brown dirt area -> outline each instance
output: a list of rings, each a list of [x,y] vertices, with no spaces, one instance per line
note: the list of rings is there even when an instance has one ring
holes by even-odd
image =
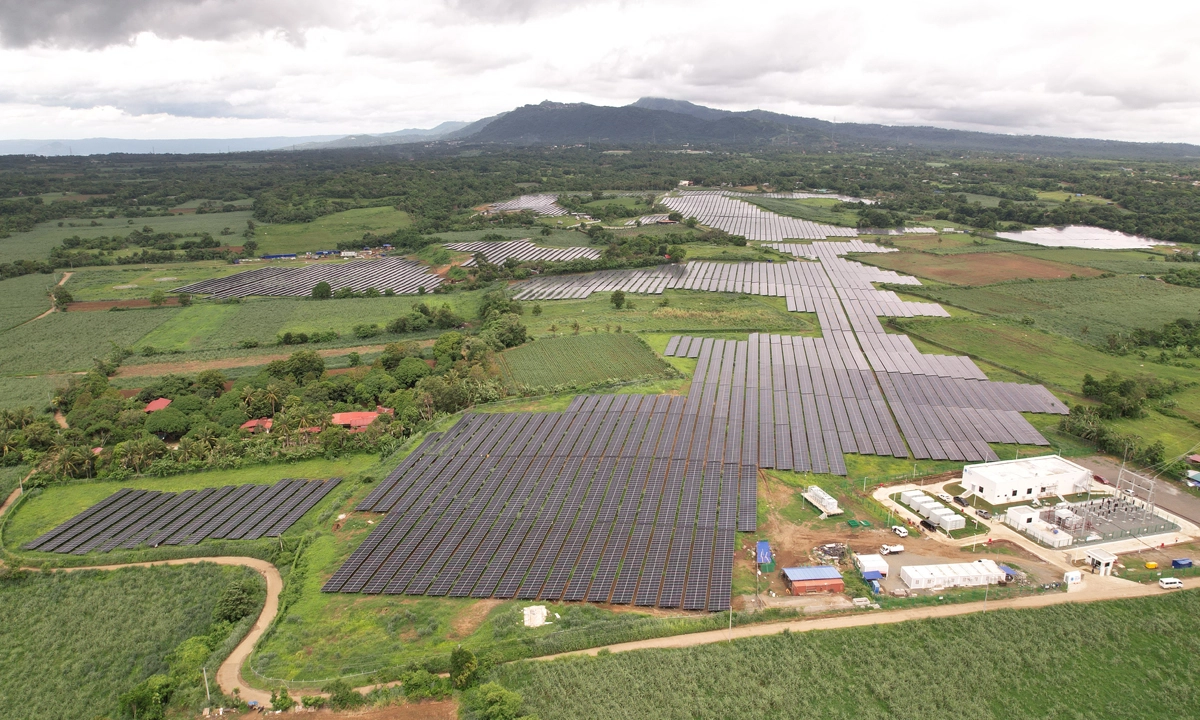
[[[458,706],[456,701],[452,701],[409,703],[378,708],[339,712],[329,710],[307,711],[299,711],[301,715],[319,720],[338,718],[358,720],[458,720]],[[241,717],[258,717],[259,713],[250,711]]]
[[[488,614],[496,607],[502,604],[502,600],[492,598],[480,600],[473,604],[464,612],[456,616],[451,624],[451,638],[465,638],[477,629],[485,620]]]
[[[1081,277],[1094,277],[1101,274],[1101,270],[1009,253],[975,253],[956,255],[938,255],[914,252],[900,252],[869,257],[870,264],[889,269],[956,285],[985,285],[1003,281],[1019,279],[1064,279],[1074,275]]]

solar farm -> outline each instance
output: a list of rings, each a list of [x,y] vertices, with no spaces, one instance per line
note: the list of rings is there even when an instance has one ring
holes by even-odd
[[[756,241],[778,241],[786,239],[808,239],[819,240],[828,237],[856,237],[856,229],[816,223],[800,219],[781,216],[744,201],[725,191],[697,191],[667,196],[662,200],[662,204],[686,217],[694,217],[702,224]]]
[[[553,217],[563,216],[569,214],[566,209],[557,204],[557,196],[549,194],[534,194],[532,195],[523,195],[508,201],[494,204],[489,207],[488,213],[505,213],[527,211],[532,211],[538,215]]]
[[[309,296],[317,283],[326,282],[335,290],[345,288],[358,292],[372,288],[381,292],[390,290],[397,294],[416,294],[421,289],[431,291],[442,283],[442,278],[420,263],[398,257],[384,257],[343,263],[320,263],[298,268],[264,267],[219,278],[210,279],[176,288],[172,292],[204,295],[219,299],[224,298],[256,296]]]
[[[582,247],[550,248],[539,247],[526,239],[507,242],[491,242],[487,241],[445,244],[447,248],[457,251],[483,255],[487,262],[494,264],[503,264],[506,260],[560,262],[582,259],[596,259],[600,257],[600,251],[593,248]],[[477,263],[474,257],[462,263],[462,267],[471,267]]]
[[[143,546],[196,545],[207,539],[250,540],[281,535],[341,482],[335,478],[325,481],[283,480],[273,485],[254,484],[190,490],[177,493],[123,488],[41,536],[23,545],[23,549],[77,555]]]

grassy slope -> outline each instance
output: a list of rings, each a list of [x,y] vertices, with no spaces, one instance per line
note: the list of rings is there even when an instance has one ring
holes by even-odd
[[[117,697],[150,674],[166,672],[166,655],[185,639],[206,631],[219,595],[228,583],[239,577],[258,577],[246,568],[194,565],[178,567],[133,568],[104,572],[33,574],[22,580],[0,580],[0,719],[117,717]]]
[[[857,212],[853,210],[844,210],[836,213],[833,208],[841,205],[840,201],[833,199],[806,199],[800,200],[765,198],[746,198],[745,200],[764,209],[781,215],[800,218],[819,223],[852,227],[857,224],[858,216]]]
[[[300,253],[321,250],[336,250],[338,242],[360,241],[365,233],[386,234],[411,225],[411,219],[408,214],[389,206],[349,210],[321,217],[310,223],[298,223],[260,226],[255,235],[260,254]]]
[[[132,219],[123,218],[90,220],[63,220],[63,227],[58,227],[58,221],[42,223],[31,231],[12,234],[10,238],[0,239],[0,262],[11,262],[18,259],[45,260],[52,248],[60,244],[63,239],[76,236],[86,239],[104,236],[124,236],[133,230],[149,226],[156,232],[186,234],[206,232],[221,240],[220,231],[227,226],[237,234],[226,238],[239,245],[241,240],[240,232],[244,230],[251,214],[248,210],[229,213],[192,214]]]
[[[544,718],[626,718],[635,706],[640,718],[902,718],[1129,717],[1192,716],[1200,712],[1200,700],[1192,690],[1195,655],[1200,649],[1200,593],[1194,591],[1153,598],[992,613],[879,626],[754,638],[684,649],[637,651],[601,657],[505,666],[492,673],[501,683],[524,694],[524,711]]]
[[[35,274],[12,278],[0,282],[0,333],[29,320],[46,311],[50,306],[49,291],[61,275],[49,275]]]
[[[146,298],[155,290],[170,291],[175,288],[202,280],[220,277],[246,270],[252,266],[234,265],[221,261],[204,261],[202,262],[174,263],[146,266],[142,265],[83,268],[75,271],[65,285],[76,301],[123,300]]]

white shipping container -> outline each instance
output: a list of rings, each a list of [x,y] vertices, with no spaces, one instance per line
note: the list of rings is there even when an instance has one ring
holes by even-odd
[[[901,579],[910,589],[925,589],[979,586],[998,583],[1004,579],[1004,574],[995,562],[989,559],[984,559],[973,562],[936,565],[905,566],[901,568]]]

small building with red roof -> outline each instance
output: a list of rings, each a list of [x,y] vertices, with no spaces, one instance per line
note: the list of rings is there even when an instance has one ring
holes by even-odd
[[[331,419],[331,424],[354,430],[367,427],[379,416],[380,412],[366,411],[361,411],[357,412],[351,412],[333,413]]]
[[[152,401],[145,406],[144,412],[149,413],[164,409],[170,405],[172,401],[169,399],[160,397]]]
[[[247,421],[240,426],[240,430],[245,430],[252,433],[265,432],[269,433],[274,421],[270,418],[261,418]]]

